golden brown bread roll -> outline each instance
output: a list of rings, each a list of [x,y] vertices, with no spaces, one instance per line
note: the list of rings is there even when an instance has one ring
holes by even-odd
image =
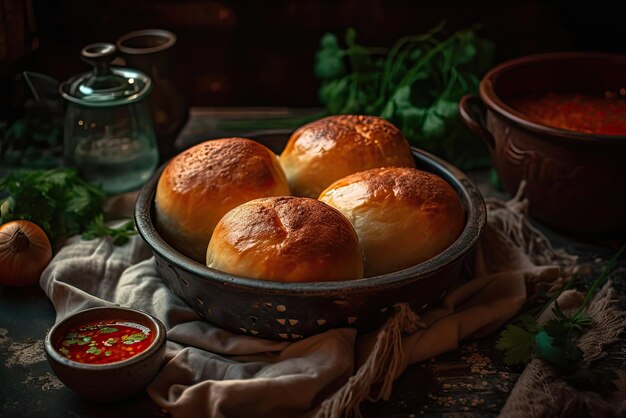
[[[280,161],[288,180],[292,192],[296,195],[317,198],[321,192],[333,182],[350,174],[373,168],[392,166],[415,167],[409,144],[398,128],[383,119],[373,116],[350,115],[327,117],[302,126],[293,133],[280,157]]]
[[[214,228],[223,215],[235,206],[259,197],[286,195],[290,194],[286,179],[275,154],[257,141],[241,138],[225,138],[207,141],[190,148],[173,158],[168,164],[161,175],[158,184],[155,198],[157,227],[167,242],[180,252],[197,261],[204,263],[207,246]]]
[[[208,267],[237,275],[255,279],[294,282],[317,281],[337,281],[363,278],[363,260],[357,236],[350,222],[337,210],[315,199],[296,197],[271,197],[257,199],[243,204],[229,211],[220,221],[216,227],[207,250],[206,263]]]
[[[439,176],[412,168],[389,167],[369,170],[351,175],[337,181],[322,192],[319,199],[341,211],[350,221],[355,228],[361,244],[365,260],[365,277],[384,274],[410,267],[433,257],[449,246],[458,238],[465,224],[465,213],[461,202],[457,194],[451,186]]]

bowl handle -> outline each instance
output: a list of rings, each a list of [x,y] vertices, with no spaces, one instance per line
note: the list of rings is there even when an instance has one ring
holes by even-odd
[[[467,127],[473,132],[480,137],[487,146],[492,154],[495,149],[495,140],[492,134],[486,129],[484,122],[484,116],[486,112],[486,107],[477,95],[469,94],[462,97],[459,103],[459,111],[462,118]]]

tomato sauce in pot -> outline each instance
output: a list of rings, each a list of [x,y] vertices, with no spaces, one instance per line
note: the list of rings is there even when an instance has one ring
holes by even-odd
[[[603,135],[626,135],[626,101],[622,98],[609,94],[604,97],[598,97],[577,93],[558,94],[554,93],[549,93],[539,96],[526,96],[510,100],[511,105],[533,122],[556,128],[583,133]]]
[[[154,333],[147,327],[137,323],[124,320],[107,320],[90,322],[72,329],[54,346],[58,352],[66,358],[77,362],[91,364],[107,364],[126,360],[146,350],[154,340]]]

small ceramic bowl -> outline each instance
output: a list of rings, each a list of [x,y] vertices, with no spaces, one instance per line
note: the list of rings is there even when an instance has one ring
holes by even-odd
[[[583,133],[550,127],[530,119],[512,105],[512,101],[520,97],[550,93],[580,93],[601,97],[608,92],[620,92],[626,85],[626,55],[618,54],[575,52],[563,52],[526,56],[502,63],[487,73],[480,83],[480,97],[469,95],[460,101],[460,113],[468,127],[480,136],[489,148],[493,162],[505,190],[510,194],[515,194],[522,180],[526,181],[525,195],[529,200],[529,211],[533,217],[557,229],[576,233],[610,235],[626,233],[626,135],[606,135]]]
[[[123,400],[139,393],[153,378],[161,367],[165,353],[166,331],[164,326],[159,320],[148,314],[134,309],[119,307],[101,307],[83,310],[70,315],[54,325],[47,335],[44,343],[46,356],[51,367],[60,380],[68,387],[82,397],[91,400],[101,402],[113,402]],[[68,334],[79,327],[101,321],[110,321],[112,320],[121,325],[131,323],[138,328],[149,332],[151,340],[142,351],[124,360],[100,364],[83,363],[69,359],[63,352],[71,345],[67,343]],[[111,355],[110,351],[94,344],[94,351],[100,356]],[[73,339],[81,343],[81,352],[91,349],[89,343],[84,343],[82,337]],[[119,337],[117,342],[124,350],[134,348],[133,342],[124,344]],[[115,336],[111,329],[116,324],[108,324],[107,335]]]

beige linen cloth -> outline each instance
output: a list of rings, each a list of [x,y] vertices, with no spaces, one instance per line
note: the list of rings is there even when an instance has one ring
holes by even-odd
[[[168,288],[158,274],[149,249],[137,235],[124,246],[115,247],[108,238],[84,241],[74,237],[60,250],[42,276],[40,284],[54,305],[58,320],[75,311],[89,307],[117,304],[147,311],[162,320],[168,331],[166,360],[160,372],[147,388],[150,397],[174,417],[325,417],[360,416],[359,405],[365,399],[386,399],[391,395],[394,381],[409,365],[457,348],[462,339],[481,337],[495,331],[515,315],[529,298],[554,291],[571,275],[576,259],[552,249],[546,239],[525,221],[526,203],[517,196],[509,202],[488,201],[488,227],[473,256],[473,277],[448,294],[439,306],[418,317],[404,305],[398,305],[395,313],[382,328],[367,335],[359,335],[351,328],[336,329],[292,343],[265,340],[230,333],[200,319],[194,311]]]

